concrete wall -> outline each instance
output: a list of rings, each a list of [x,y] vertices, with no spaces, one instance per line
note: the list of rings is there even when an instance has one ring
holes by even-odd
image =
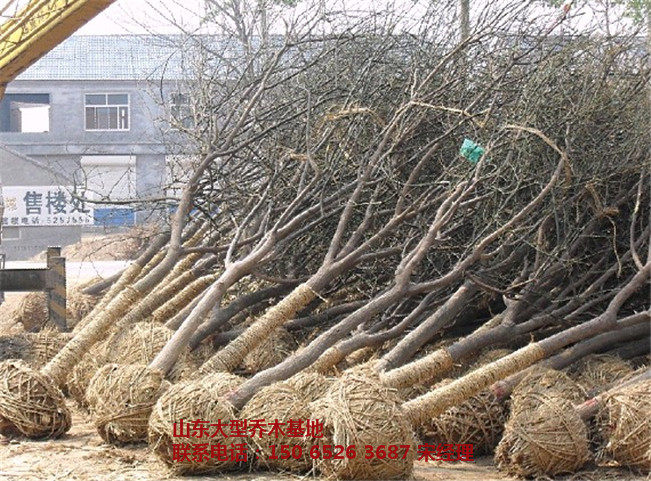
[[[7,260],[23,260],[34,256],[44,251],[50,246],[63,246],[76,243],[80,240],[82,228],[77,226],[64,227],[52,226],[13,226],[9,224],[2,227],[2,243],[0,247],[0,252],[6,255]],[[6,186],[43,186],[58,185],[57,172],[52,172],[43,166],[29,161],[6,150],[0,148],[0,182]],[[11,216],[11,211],[7,209],[5,213],[6,218]]]
[[[21,152],[31,156],[48,155],[88,155],[95,154],[138,155],[164,154],[165,150],[161,137],[159,120],[164,116],[150,94],[150,86],[133,81],[14,81],[7,87],[7,94],[50,94],[50,131],[43,133],[0,132],[0,142],[10,146],[19,147]],[[85,95],[94,93],[127,93],[130,97],[130,127],[128,131],[86,131],[84,122],[85,114]]]
[[[161,137],[161,120],[165,116],[153,98],[150,85],[134,81],[44,81],[26,80],[12,82],[7,89],[7,94],[19,94],[21,98],[28,98],[32,94],[48,94],[50,102],[49,131],[40,133],[24,132],[0,132],[0,142],[10,150],[34,159],[35,164],[0,148],[0,180],[5,186],[57,185],[61,186],[70,185],[75,174],[80,172],[80,161],[82,156],[95,155],[122,155],[136,157],[136,190],[138,198],[154,198],[162,196],[162,187],[165,176],[165,156],[166,150]],[[96,231],[100,228],[77,227],[10,227],[6,237],[18,237],[18,239],[5,238],[0,249],[12,260],[28,258],[40,252],[49,245],[65,245],[76,242],[80,239],[82,231]],[[85,94],[129,94],[130,109],[129,116],[129,129],[125,131],[86,131],[85,126]],[[152,215],[149,207],[145,206],[134,215],[137,223],[146,222]],[[8,111],[7,106],[0,105],[0,114]]]

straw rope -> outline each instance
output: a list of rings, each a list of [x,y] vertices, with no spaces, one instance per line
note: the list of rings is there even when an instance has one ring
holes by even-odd
[[[380,378],[381,382],[388,387],[399,389],[418,384],[424,384],[435,375],[441,375],[450,370],[454,367],[454,362],[446,348],[435,351],[413,362],[404,365],[393,370],[381,373]]]
[[[420,426],[428,419],[439,415],[452,406],[460,404],[474,395],[485,389],[495,382],[505,377],[529,366],[545,357],[545,352],[538,344],[534,343],[521,349],[510,355],[469,373],[447,385],[438,388],[420,397],[405,403],[403,407],[414,426]]]
[[[270,332],[281,326],[316,297],[316,294],[308,284],[301,284],[280,302],[269,309],[262,317],[257,320],[235,339],[209,359],[200,369],[200,374],[206,374],[211,372],[224,371],[230,372],[240,364],[246,355],[266,339]]]
[[[157,323],[162,324],[172,317],[199,295],[209,286],[217,280],[219,276],[216,274],[211,274],[195,279],[187,285],[175,295],[153,312],[151,317],[152,321]]]

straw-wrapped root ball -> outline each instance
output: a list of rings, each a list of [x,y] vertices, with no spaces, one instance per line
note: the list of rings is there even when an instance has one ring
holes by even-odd
[[[31,369],[24,362],[17,360],[0,361],[0,434],[7,435],[22,435],[36,439],[40,438],[57,437],[67,432],[71,426],[71,417],[70,412],[66,406],[63,396],[50,380],[38,372]]]
[[[355,445],[355,455],[346,451],[342,459],[326,458],[324,450],[321,457],[317,461],[317,467],[323,474],[339,479],[353,479],[357,480],[378,479],[388,480],[409,478],[413,470],[414,456],[416,441],[410,424],[401,407],[402,401],[394,390],[384,387],[376,375],[371,375],[369,369],[354,369],[346,373],[333,384],[323,398],[310,404],[311,418],[321,420],[324,426],[324,437],[318,442],[321,447],[341,445],[345,448]],[[390,446],[409,445],[410,449],[405,454],[405,450],[391,450]],[[367,450],[373,452],[373,456],[367,456]]]
[[[175,384],[158,400],[152,412],[149,424],[148,440],[151,450],[177,475],[214,473],[238,468],[238,463],[233,460],[234,448],[230,444],[244,444],[228,436],[230,431],[226,427],[218,432],[216,425],[228,426],[235,416],[231,405],[221,399],[226,393],[236,388],[243,381],[239,377],[226,373],[214,373],[201,378]],[[178,454],[179,447],[200,443],[206,447],[205,451],[206,455],[191,455],[179,458]],[[225,453],[219,451],[225,448],[232,450]],[[207,432],[201,432],[204,427]]]
[[[507,415],[507,409],[504,403],[500,402],[491,391],[484,390],[466,401],[450,408],[423,427],[423,437],[431,444],[447,443],[460,444],[472,444],[474,453],[479,454],[491,453],[501,438]]]
[[[499,469],[511,475],[527,477],[552,476],[576,472],[589,460],[588,437],[585,425],[574,409],[572,402],[552,394],[532,393],[535,402],[513,413],[506,424],[503,436],[495,451],[495,459]]]
[[[292,387],[301,397],[306,403],[309,403],[315,401],[324,395],[332,384],[335,382],[335,378],[327,377],[322,374],[315,372],[309,372],[301,371],[283,382]]]
[[[312,469],[313,464],[310,454],[310,449],[314,442],[308,437],[304,436],[305,423],[310,417],[310,411],[307,403],[297,390],[285,381],[266,386],[254,395],[248,402],[240,414],[241,419],[252,420],[265,420],[267,427],[276,419],[282,425],[281,429],[271,437],[265,433],[258,433],[262,436],[250,436],[249,441],[252,451],[256,452],[257,464],[267,468],[298,473],[307,472]],[[284,445],[289,446],[292,456],[281,456],[281,449]]]
[[[113,334],[108,341],[106,347],[107,361],[119,364],[149,364],[163,348],[175,332],[162,325],[150,322],[139,322]],[[172,381],[180,380],[186,372],[194,370],[194,364],[191,360],[190,350],[186,347],[167,376]]]
[[[546,368],[534,368],[531,372],[524,377],[513,390],[511,394],[511,411],[516,413],[521,410],[532,409],[537,406],[542,398],[537,394],[544,393],[551,393],[577,404],[583,402],[586,398],[585,390],[576,382],[563,372],[557,370]]]
[[[105,441],[118,444],[143,441],[147,438],[148,423],[152,408],[156,402],[169,386],[168,382],[164,380],[162,372],[151,369],[144,365],[127,365],[107,364],[98,370],[91,380],[86,393],[89,406],[93,421],[100,435]]]
[[[13,319],[14,323],[21,323],[25,331],[30,332],[34,332],[39,330],[45,326],[48,321],[48,311],[46,294],[42,292],[30,292],[24,296],[20,304],[13,314]]]
[[[39,369],[49,362],[67,343],[71,338],[71,333],[64,333],[51,329],[45,329],[35,333],[24,333],[25,337],[30,341],[31,345],[30,354],[28,358],[30,365],[35,369]]]
[[[609,396],[599,416],[599,422],[602,426],[603,433],[607,441],[606,452],[622,465],[646,472],[651,471],[651,381],[643,381],[634,384]]]
[[[585,357],[576,363],[570,371],[570,376],[580,384],[584,389],[588,390],[601,388],[619,380],[633,372],[632,366],[627,362],[616,356],[604,354],[593,354]]]

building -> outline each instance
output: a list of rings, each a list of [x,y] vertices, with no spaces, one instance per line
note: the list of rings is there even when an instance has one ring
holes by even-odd
[[[126,36],[73,36],[54,49],[9,85],[0,106],[0,175],[4,194],[3,239],[0,251],[10,259],[26,258],[43,251],[48,245],[65,245],[78,241],[83,233],[143,223],[153,215],[152,204],[146,200],[159,197],[164,190],[166,155],[166,109],[160,98],[174,98],[160,92],[174,91],[183,76],[180,51],[173,36],[130,35]]]

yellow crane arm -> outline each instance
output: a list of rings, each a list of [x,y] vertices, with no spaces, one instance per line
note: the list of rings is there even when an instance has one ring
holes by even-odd
[[[0,99],[2,98],[6,85],[39,59],[59,44],[87,22],[116,0],[30,0],[28,4],[16,15],[0,25]]]

